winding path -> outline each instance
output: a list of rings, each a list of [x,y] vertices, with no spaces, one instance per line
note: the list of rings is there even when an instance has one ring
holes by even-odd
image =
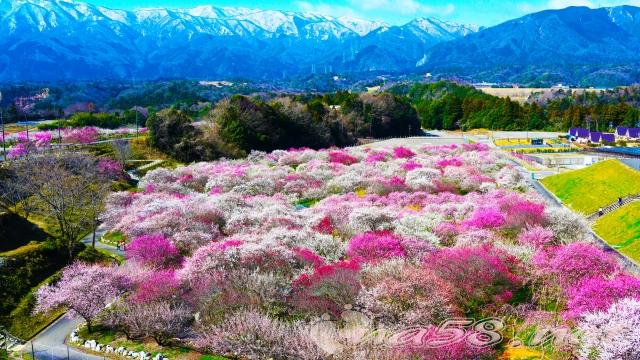
[[[85,321],[80,318],[73,318],[65,314],[31,340],[25,344],[21,353],[30,354],[32,351],[31,344],[33,344],[33,348],[36,360],[82,360],[86,359],[91,360],[100,360],[105,358],[103,357],[84,353],[66,345],[66,339],[72,331]],[[116,249],[116,247],[100,242],[96,240],[96,248],[102,249],[114,255],[124,256],[124,252]],[[92,232],[80,241],[90,247],[92,243]],[[96,233],[96,239],[99,239],[104,232],[100,231]]]

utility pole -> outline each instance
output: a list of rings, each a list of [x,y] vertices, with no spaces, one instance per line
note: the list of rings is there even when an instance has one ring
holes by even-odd
[[[2,129],[2,138],[3,154],[3,158],[5,162],[7,159],[6,149],[5,130],[3,116],[2,98],[2,94],[0,91],[0,121]]]
[[[27,140],[27,144],[30,141],[29,136],[29,126],[26,113],[24,115],[25,120],[26,132]]]
[[[54,117],[56,118],[58,137],[58,144],[60,148],[62,146],[61,129],[60,127],[61,119],[59,119],[59,118],[56,106],[54,104]]]
[[[136,138],[138,138],[139,129],[138,124],[138,111],[137,107],[134,107],[135,115],[136,131]]]

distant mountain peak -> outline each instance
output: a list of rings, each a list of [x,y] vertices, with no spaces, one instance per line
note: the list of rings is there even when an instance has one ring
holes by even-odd
[[[403,71],[421,64],[427,50],[437,43],[458,38],[474,31],[472,26],[457,24],[432,18],[422,19],[400,26],[348,16],[334,17],[316,13],[202,5],[190,8],[140,8],[132,11],[113,9],[73,0],[0,0],[0,46],[7,50],[0,58],[0,80],[93,79],[131,77],[145,78],[166,77],[236,76],[269,78],[323,72]]]

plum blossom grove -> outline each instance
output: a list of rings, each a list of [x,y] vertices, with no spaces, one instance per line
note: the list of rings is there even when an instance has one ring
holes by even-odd
[[[64,271],[61,281],[43,288],[38,295],[39,311],[63,303],[94,324],[99,322],[134,339],[152,337],[162,344],[179,343],[205,352],[249,358],[318,359],[329,357],[312,339],[312,325],[324,316],[339,324],[346,308],[365,314],[375,328],[396,331],[417,326],[433,331],[447,318],[502,318],[510,328],[502,335],[515,337],[549,325],[580,329],[583,341],[570,348],[555,348],[553,352],[584,353],[606,356],[623,350],[633,358],[639,357],[636,334],[622,331],[622,339],[597,339],[604,325],[637,324],[640,279],[626,273],[613,256],[588,242],[588,227],[581,217],[563,208],[547,208],[537,194],[529,192],[519,172],[501,155],[480,144],[407,149],[292,150],[250,154],[246,159],[193,164],[172,170],[158,169],[147,174],[140,183],[142,191],[114,193],[109,199],[102,223],[106,231],[122,233],[129,241],[127,259],[121,266],[103,265],[98,276],[78,279],[90,266],[76,263]],[[476,347],[460,342],[433,349],[412,345],[389,347],[363,342],[351,349],[348,358],[400,358],[461,359],[499,356],[500,347]],[[83,287],[96,288],[101,281],[109,291],[96,291],[91,299],[83,298]],[[623,349],[615,349],[614,340],[629,344]],[[627,303],[635,306],[630,311],[621,307]]]
[[[6,141],[10,148],[7,155],[12,158],[18,158],[40,150],[44,150],[50,148],[53,143],[61,142],[64,144],[88,144],[100,140],[101,138],[122,137],[129,136],[135,133],[135,129],[124,128],[113,130],[105,129],[101,129],[94,127],[75,128],[61,129],[60,132],[47,130],[26,132],[28,131],[23,131],[13,134],[7,135],[4,139],[0,137],[0,141]],[[146,133],[146,127],[138,130],[141,133]]]

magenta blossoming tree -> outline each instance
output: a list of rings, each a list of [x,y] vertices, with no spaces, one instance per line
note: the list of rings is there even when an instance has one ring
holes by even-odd
[[[506,218],[499,210],[494,208],[489,207],[487,208],[481,208],[475,211],[471,217],[463,222],[463,225],[470,228],[496,228],[500,227],[505,224]]]
[[[126,255],[128,259],[136,261],[147,266],[163,268],[168,267],[173,267],[179,265],[181,261],[181,256],[176,246],[165,237],[161,235],[144,235],[135,238],[127,247]]]
[[[83,127],[80,128],[65,129],[63,135],[63,140],[64,142],[85,144],[97,141],[99,136],[99,132],[97,128],[93,127]]]
[[[575,243],[564,246],[560,246],[541,251],[533,258],[533,263],[536,267],[536,271],[539,276],[543,278],[554,277],[553,281],[557,281],[560,286],[564,288],[571,286],[581,281],[586,278],[593,277],[614,275],[620,271],[620,267],[615,258],[593,245],[581,243]]]
[[[396,159],[407,159],[416,156],[416,153],[411,150],[411,149],[404,147],[397,147],[393,149],[393,157]]]
[[[369,232],[358,235],[351,239],[348,245],[346,253],[352,258],[362,259],[368,262],[373,262],[395,257],[404,257],[407,255],[402,243],[402,239],[389,231],[381,231],[377,232]]]
[[[180,295],[180,282],[176,275],[174,270],[161,270],[159,271],[152,271],[144,275],[134,286],[135,289],[131,299],[136,303],[142,303],[146,302],[171,299],[176,296]]]
[[[440,277],[451,284],[456,294],[457,300],[462,308],[466,310],[471,310],[488,303],[503,303],[509,301],[513,293],[518,290],[522,283],[521,278],[518,274],[521,265],[517,259],[501,250],[488,245],[483,246],[460,248],[444,249],[427,256],[424,261],[425,267],[433,271]]]
[[[577,318],[589,312],[599,311],[603,311],[607,309],[614,303],[625,298],[631,298],[640,300],[640,279],[629,275],[619,275],[610,279],[599,277],[588,278],[581,281],[568,289],[567,294],[568,300],[567,305],[567,309],[564,315],[568,318]]]

